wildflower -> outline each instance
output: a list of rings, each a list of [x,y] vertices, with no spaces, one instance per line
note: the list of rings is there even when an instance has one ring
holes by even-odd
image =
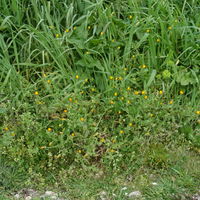
[[[88,28],[89,31],[91,28],[91,26],[86,27]]]
[[[50,132],[52,131],[52,128],[49,127],[47,130]]]
[[[51,142],[50,141],[49,146],[52,146],[53,142]]]
[[[84,122],[82,121],[84,121],[86,120],[82,117],[81,116],[80,121]]]
[[[105,32],[100,32],[101,37],[104,33]]]
[[[132,55],[132,59],[136,58],[135,57],[135,55]]]
[[[74,26],[73,30],[76,30],[77,28],[78,27]]]
[[[149,97],[145,95],[144,98],[145,99],[147,99]]]
[[[45,149],[47,147],[45,146],[41,146],[40,149]]]
[[[172,27],[170,26],[169,25],[168,30],[172,30]]]
[[[69,29],[66,29],[65,32],[68,33],[69,31]]]
[[[178,23],[178,20],[177,19],[173,22]]]
[[[147,94],[148,93],[144,90],[140,93],[143,95]]]
[[[194,112],[198,115],[200,115],[200,111],[198,111]]]
[[[113,138],[112,143],[116,143],[116,140],[114,139]]]
[[[118,93],[116,92],[115,91],[114,96],[118,96]]]
[[[134,94],[137,95],[139,94],[139,91],[134,91]]]
[[[150,117],[153,117],[154,116],[151,112],[150,115]]]
[[[148,67],[144,64],[140,67],[144,69],[145,68],[146,68]]]
[[[94,88],[92,88],[91,91],[94,92],[97,90]]]
[[[57,34],[55,35],[57,39],[58,38],[60,37],[60,34]]]
[[[129,19],[132,19],[134,17],[131,15],[130,14]]]
[[[79,79],[79,75],[76,75],[75,78],[78,79]]]
[[[122,77],[118,77],[118,80],[123,80],[123,78]]]
[[[162,89],[161,91],[160,89],[159,94],[162,95],[163,93]]]
[[[85,54],[88,55],[91,53],[88,51],[87,50]]]
[[[71,136],[74,137],[75,135],[75,133],[72,133]]]
[[[106,139],[102,138],[101,137],[100,142],[104,143],[106,141],[104,140]]]
[[[119,46],[116,48],[119,50],[122,48]]]
[[[15,137],[13,136],[17,135],[13,132],[11,134],[11,136]]]
[[[67,119],[65,118],[60,118],[60,120],[64,121],[65,120]]]
[[[88,78],[87,77],[84,81],[86,84],[88,82]]]
[[[109,79],[112,80],[115,78],[113,76],[109,76]]]
[[[118,114],[121,114],[123,112],[119,111],[118,110]]]
[[[108,150],[112,153],[117,152],[113,149]]]
[[[80,94],[84,94],[84,91],[81,91]]]
[[[173,104],[173,100],[170,100],[169,104]]]
[[[180,95],[183,95],[184,93],[183,89],[182,91],[181,89],[179,92]]]
[[[122,100],[124,100],[124,97],[119,98]]]
[[[133,123],[130,122],[129,125],[131,128],[133,125]]]
[[[35,95],[39,95],[39,92],[37,91],[34,92]]]
[[[111,104],[115,104],[115,102],[111,100],[110,103]]]
[[[150,29],[147,29],[146,32],[149,33],[150,33]]]
[[[47,76],[44,72],[43,77],[45,78]]]
[[[161,40],[159,38],[155,41],[159,43]]]
[[[69,101],[72,102],[74,100],[71,98],[69,98]]]
[[[115,40],[113,39],[110,41],[115,42]]]
[[[50,84],[51,82],[51,80],[47,80],[47,83]]]
[[[61,135],[63,135],[65,133],[61,131],[61,132],[58,133]]]
[[[120,134],[124,134],[124,131],[122,130],[120,130]]]
[[[129,69],[125,67],[124,70],[125,71],[127,71]]]
[[[79,153],[82,153],[82,151],[80,150],[76,151]]]
[[[7,127],[5,127],[4,130],[7,131],[10,129]]]
[[[128,99],[127,104],[131,104],[131,101],[129,100]]]

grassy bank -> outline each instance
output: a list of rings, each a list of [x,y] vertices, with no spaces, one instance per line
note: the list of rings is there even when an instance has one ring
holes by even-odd
[[[199,88],[200,74],[199,62],[200,38],[200,6],[197,0],[185,1],[158,1],[154,0],[142,1],[121,0],[109,1],[55,1],[41,1],[0,0],[0,126],[0,187],[4,194],[27,186],[42,189],[52,186],[60,191],[68,190],[71,199],[97,199],[100,191],[104,190],[115,199],[126,199],[125,193],[119,189],[126,186],[128,190],[139,189],[142,193],[144,199],[178,199],[192,195],[199,190],[200,162],[199,154],[200,150],[200,92]],[[159,183],[155,187],[152,182]]]

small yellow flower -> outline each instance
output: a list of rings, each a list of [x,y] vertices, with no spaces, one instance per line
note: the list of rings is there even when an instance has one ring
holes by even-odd
[[[101,37],[104,33],[105,32],[100,32]]]
[[[140,93],[143,95],[147,94],[148,93],[144,90]]]
[[[122,77],[118,77],[118,81],[119,79],[120,81],[124,79]]]
[[[151,33],[149,32],[152,30],[148,29],[146,31],[147,33]]]
[[[150,112],[150,117],[153,117],[155,115],[151,113]]]
[[[178,23],[178,20],[177,19],[173,22]]]
[[[119,98],[122,100],[124,100],[124,97]]]
[[[145,68],[146,68],[148,67],[144,64],[140,67],[144,69]]]
[[[57,34],[55,35],[57,39],[58,38],[60,37],[60,34]]]
[[[67,99],[71,102],[74,100],[71,98]]]
[[[73,30],[76,30],[77,28],[78,27],[74,26]]]
[[[84,121],[86,120],[82,117],[81,116],[80,121],[84,122],[82,121]]]
[[[113,149],[108,150],[112,153],[117,152]]]
[[[39,95],[39,92],[37,91],[34,92],[35,95]]]
[[[127,87],[127,91],[130,91],[131,89],[131,87]]]
[[[116,143],[116,140],[114,139],[113,138],[112,143]]]
[[[52,146],[53,142],[51,142],[50,141],[49,146]]]
[[[113,39],[110,41],[115,42],[115,40]]]
[[[198,111],[194,112],[198,115],[200,115],[200,111]]]
[[[69,29],[66,29],[65,32],[68,33],[69,31]]]
[[[120,134],[124,134],[124,131],[122,130],[120,130]]]
[[[119,45],[117,48],[118,50],[122,48],[120,47]]]
[[[129,19],[132,19],[134,17],[131,15],[130,14]]]
[[[44,73],[43,76],[44,77],[48,76]]]
[[[82,151],[80,150],[76,151],[79,153],[82,153]]]
[[[134,94],[137,95],[139,94],[139,91],[134,91]]]
[[[163,93],[162,89],[161,91],[160,89],[159,94],[162,95]]]
[[[89,81],[87,77],[84,81],[86,83]]]
[[[136,58],[135,57],[135,55],[132,55],[132,59]]]
[[[75,133],[72,133],[71,136],[74,137],[75,135]]]
[[[120,111],[118,111],[119,116],[122,112]]]
[[[76,75],[75,78],[78,79],[79,79],[79,75]]]
[[[148,136],[150,135],[150,132],[146,132],[145,135]]]
[[[50,132],[52,131],[52,128],[49,127],[47,130]]]
[[[110,103],[111,104],[115,104],[115,102],[111,100]]]
[[[161,40],[159,38],[155,41],[159,43]]]
[[[183,89],[182,91],[181,89],[179,92],[180,95],[183,95],[184,93]]]
[[[129,125],[131,128],[133,125],[133,123],[130,122]]]
[[[45,146],[41,146],[40,149],[45,149],[47,147]]]
[[[147,97],[145,94],[144,99],[148,99],[148,95]]]
[[[101,137],[100,142],[104,143],[106,141],[104,140],[106,139],[102,138]]]
[[[15,137],[13,136],[17,135],[13,132],[11,134],[11,136]]]
[[[129,69],[125,67],[124,70],[125,71],[127,71]]]
[[[170,100],[169,104],[173,104],[173,100]]]
[[[129,100],[128,99],[127,104],[131,104],[131,101]]]
[[[95,88],[91,88],[91,91],[94,92],[97,90]]]
[[[172,27],[170,26],[169,25],[168,30],[172,30]]]
[[[113,76],[109,76],[109,79],[112,80],[115,78]]]
[[[89,31],[91,28],[91,26],[86,27],[88,28]]]
[[[114,96],[118,96],[118,93],[116,92],[115,91]]]
[[[84,94],[84,91],[81,91],[80,94]]]
[[[7,131],[10,129],[7,127],[5,127],[4,130]]]
[[[47,80],[47,83],[50,84],[51,82],[51,80]]]
[[[65,120],[67,119],[65,118],[60,118],[60,120],[64,121]]]

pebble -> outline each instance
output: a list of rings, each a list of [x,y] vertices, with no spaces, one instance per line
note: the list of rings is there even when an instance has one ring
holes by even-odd
[[[141,196],[141,192],[139,191],[134,191],[128,194],[129,199],[130,198]]]

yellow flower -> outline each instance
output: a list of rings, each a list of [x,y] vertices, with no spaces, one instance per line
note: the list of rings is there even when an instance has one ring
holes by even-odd
[[[74,137],[75,135],[75,133],[72,133],[71,136]]]
[[[112,143],[116,143],[116,140],[114,139],[113,138]]]
[[[140,93],[143,95],[147,94],[148,93],[144,90]]]
[[[11,134],[11,136],[15,137],[13,136],[17,135],[13,132]]]
[[[150,33],[150,29],[147,29],[146,32],[149,33]]]
[[[92,88],[91,91],[94,92],[97,90],[94,88]]]
[[[78,79],[79,79],[79,75],[76,75],[75,78]]]
[[[74,26],[73,30],[76,30],[77,28],[78,27]]]
[[[65,32],[68,33],[69,31],[69,29],[66,29]]]
[[[49,146],[52,146],[53,142],[51,142],[50,141]]]
[[[139,94],[139,91],[134,91],[134,94],[137,95]]]
[[[82,153],[82,151],[80,150],[76,151],[79,153]]]
[[[159,94],[162,95],[163,93],[162,89],[161,91],[160,89]]]
[[[132,55],[132,59],[136,58],[135,57],[135,55]]]
[[[117,48],[118,50],[122,48],[120,47],[119,45]]]
[[[155,116],[151,113],[150,116],[151,117]]]
[[[115,40],[113,39],[110,41],[115,42]]]
[[[130,122],[129,125],[131,128],[133,125],[133,123]]]
[[[159,38],[155,41],[159,43],[161,40]]]
[[[145,95],[144,98],[145,99],[147,99],[149,97]]]
[[[74,100],[71,98],[69,98],[69,101],[72,102]]]
[[[115,102],[111,100],[110,103],[111,104],[115,104]]]
[[[129,100],[126,102],[129,104],[131,104],[131,101]]]
[[[200,115],[200,111],[196,111],[195,113],[199,115]]]
[[[105,32],[100,32],[101,37],[104,33]]]
[[[119,98],[122,100],[124,100],[124,97]]]
[[[113,149],[108,150],[112,153],[117,152]]]
[[[170,26],[169,25],[168,30],[172,30],[172,27]]]
[[[84,94],[84,91],[81,91],[80,94]]]
[[[47,83],[50,84],[51,82],[51,80],[47,80]]]
[[[81,116],[80,121],[84,122],[82,121],[84,121],[86,120],[82,117]]]
[[[39,92],[37,91],[34,92],[35,95],[39,95]]]
[[[60,34],[57,34],[55,35],[57,39],[58,38],[60,37]]]
[[[183,89],[182,91],[181,89],[179,93],[181,94],[179,95],[181,95],[185,94],[184,93]]]
[[[89,31],[91,28],[91,26],[86,27],[88,28]]]
[[[131,14],[129,17],[129,19],[132,19],[133,18]]]
[[[169,104],[173,104],[173,100],[170,100]]]
[[[129,87],[127,87],[127,90],[130,91],[132,89]]]
[[[112,80],[115,78],[113,76],[109,76],[109,79]]]
[[[45,146],[41,146],[40,149],[45,149],[47,147]]]
[[[124,131],[122,130],[120,130],[120,134],[124,134]]]
[[[52,131],[52,128],[50,128],[46,129],[50,132]]]
[[[106,141],[104,140],[106,139],[102,138],[101,137],[100,142],[104,143]]]
[[[127,71],[129,69],[125,67],[124,70],[125,71]]]
[[[118,93],[116,92],[115,91],[114,96],[118,96]]]
[[[144,64],[140,67],[144,69],[145,68],[146,68],[148,67]]]
[[[10,129],[7,127],[5,127],[4,130],[7,131]]]
[[[123,80],[123,78],[122,77],[118,77],[118,80]]]
[[[65,120],[67,119],[65,118],[60,118],[60,120],[64,121]]]

